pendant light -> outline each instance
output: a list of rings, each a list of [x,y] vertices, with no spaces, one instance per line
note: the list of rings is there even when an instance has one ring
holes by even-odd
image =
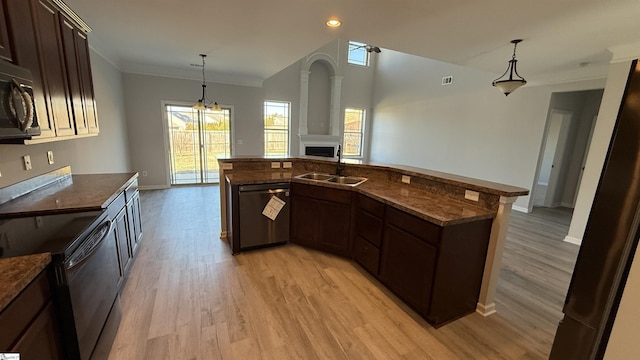
[[[522,42],[522,39],[515,39],[510,42],[514,44],[513,56],[511,60],[509,60],[509,64],[507,69],[502,76],[497,79],[493,81],[492,85],[498,88],[507,96],[514,91],[528,82],[517,73],[516,66],[517,61],[516,58],[516,47],[518,43]],[[506,78],[507,73],[510,75]]]
[[[202,76],[203,80],[202,85],[202,97],[196,101],[196,102],[192,107],[196,110],[204,110],[208,109],[214,111],[218,111],[222,108],[217,104],[219,103],[209,100],[206,94],[205,68],[205,60],[206,54],[199,54],[202,59]]]

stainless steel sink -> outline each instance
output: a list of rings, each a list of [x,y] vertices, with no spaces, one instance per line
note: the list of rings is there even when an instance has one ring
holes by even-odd
[[[341,176],[336,176],[326,180],[329,182],[354,186],[359,184],[367,180],[366,178],[357,177]]]
[[[367,178],[350,176],[340,176],[327,174],[317,173],[308,173],[306,174],[299,175],[295,178],[302,179],[311,180],[319,182],[325,182],[343,185],[350,186],[356,186],[362,183],[367,180]]]
[[[302,175],[296,176],[298,177],[296,178],[313,180],[322,181],[328,180],[334,177],[333,175],[324,174],[318,173],[308,173]]]

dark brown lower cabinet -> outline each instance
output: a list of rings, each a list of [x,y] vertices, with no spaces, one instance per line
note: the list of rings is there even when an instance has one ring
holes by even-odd
[[[475,311],[479,294],[487,251],[492,221],[488,219],[441,227],[395,209],[388,209],[386,218],[381,256],[380,277],[384,284],[422,315],[433,326],[438,327],[467,314]]]
[[[28,360],[35,359],[39,360],[62,359],[62,347],[59,335],[60,331],[52,298],[52,293],[49,282],[46,269],[36,277],[0,314],[0,353],[7,352],[21,353],[21,359]]]
[[[297,183],[291,183],[291,242],[339,255],[350,257],[375,276],[385,285],[436,328],[476,310],[492,223],[492,219],[478,220],[455,225],[440,226],[363,195],[349,191]]]
[[[302,184],[292,183],[291,188],[292,203],[291,214],[291,230],[290,241],[296,243],[338,255],[347,257],[351,257],[351,250],[350,239],[352,203],[351,199],[352,193],[349,191]]]
[[[422,314],[428,313],[436,256],[436,248],[421,239],[389,224],[385,229],[383,243],[380,273],[381,280],[393,291],[416,310]]]

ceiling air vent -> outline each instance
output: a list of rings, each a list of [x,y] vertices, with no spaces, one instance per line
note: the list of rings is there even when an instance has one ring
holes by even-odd
[[[453,76],[444,76],[446,77],[442,77],[442,84],[443,86],[447,85],[451,85],[453,81]]]

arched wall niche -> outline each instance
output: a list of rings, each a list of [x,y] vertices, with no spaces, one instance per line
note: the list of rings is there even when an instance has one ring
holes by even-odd
[[[336,148],[340,142],[340,106],[342,77],[339,72],[338,62],[331,55],[324,53],[316,53],[307,57],[302,62],[300,76],[300,107],[299,120],[300,154],[305,154],[306,146],[331,146]],[[312,75],[314,70],[318,73],[322,72],[328,79],[320,79],[320,74],[316,79],[316,74]],[[327,83],[330,91],[327,93]],[[309,115],[311,110],[313,114]]]

